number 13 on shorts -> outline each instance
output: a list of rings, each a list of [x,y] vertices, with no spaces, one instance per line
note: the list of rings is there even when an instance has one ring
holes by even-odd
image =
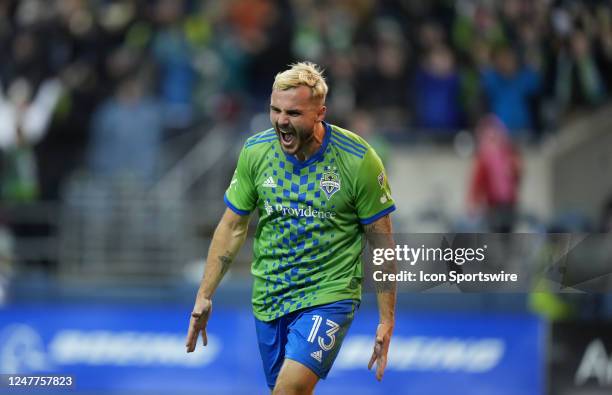
[[[312,320],[314,321],[308,338],[308,342],[313,343],[318,337],[318,343],[322,350],[327,351],[331,350],[335,344],[335,335],[341,327],[337,323],[329,319],[326,319],[326,325],[330,328],[326,330],[325,334],[328,340],[321,336],[317,337],[321,324],[323,317],[319,315],[313,315]],[[328,341],[326,344],[326,340]]]
[[[353,320],[354,313],[358,307],[358,302],[351,300],[344,300],[333,303],[311,307],[297,313],[297,317],[291,321],[285,349],[284,357],[297,361],[310,368],[322,379],[326,377],[340,350],[343,341]],[[274,332],[278,334],[278,328],[274,327]]]

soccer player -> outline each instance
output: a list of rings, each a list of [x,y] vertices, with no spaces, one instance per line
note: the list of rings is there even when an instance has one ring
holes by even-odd
[[[272,128],[248,138],[239,156],[236,170],[224,198],[227,208],[217,227],[209,250],[205,272],[198,291],[190,321],[186,344],[187,352],[194,352],[199,333],[207,345],[206,326],[211,313],[213,294],[245,239],[251,211],[257,209],[259,213],[252,267],[254,282],[252,301],[259,347],[268,385],[274,394],[311,394],[318,380],[327,376],[360,303],[362,274],[361,257],[363,234],[380,247],[387,248],[393,245],[390,213],[395,209],[383,165],[374,150],[356,134],[324,122],[326,111],[325,100],[328,88],[320,70],[314,63],[302,62],[277,75],[272,88],[270,111]],[[394,289],[377,293],[379,320],[368,370],[376,363],[376,379],[381,380],[386,366],[388,349],[394,326],[395,293]]]

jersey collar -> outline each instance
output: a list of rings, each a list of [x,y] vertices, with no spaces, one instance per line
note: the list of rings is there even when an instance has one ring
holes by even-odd
[[[301,161],[296,158],[292,155],[290,155],[283,151],[287,160],[291,162],[295,166],[293,167],[302,168],[308,166],[322,159],[325,151],[329,142],[332,132],[330,125],[323,121],[322,121],[325,131],[324,139],[321,146],[317,152],[306,161]],[[282,146],[281,149],[282,152]]]

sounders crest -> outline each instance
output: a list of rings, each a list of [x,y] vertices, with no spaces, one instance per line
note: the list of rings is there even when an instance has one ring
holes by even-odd
[[[320,189],[326,194],[328,201],[332,196],[332,195],[339,191],[341,188],[340,178],[337,172],[337,167],[326,167],[322,175],[320,182]]]

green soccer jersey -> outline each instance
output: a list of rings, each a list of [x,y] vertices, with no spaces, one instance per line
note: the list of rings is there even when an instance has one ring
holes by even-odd
[[[322,145],[317,153],[304,162],[284,153],[273,128],[248,138],[239,156],[237,167],[224,199],[229,208],[241,215],[246,215],[257,208],[260,216],[254,246],[254,256],[251,269],[254,279],[252,302],[255,318],[264,321],[270,321],[298,309],[349,299],[360,300],[362,271],[361,262],[363,225],[371,223],[395,209],[383,165],[374,150],[361,138],[352,132],[324,123],[325,133]]]

